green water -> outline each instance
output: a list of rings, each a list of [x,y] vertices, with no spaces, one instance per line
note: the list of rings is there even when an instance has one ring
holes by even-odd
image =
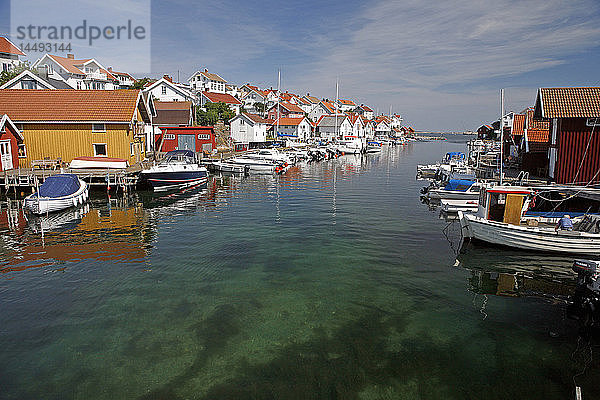
[[[469,245],[456,263],[456,225],[441,232],[449,224],[418,201],[421,183],[414,180],[416,163],[436,161],[446,151],[464,150],[464,143],[435,142],[385,149],[382,154],[363,157],[348,156],[335,160],[300,166],[279,177],[213,178],[205,188],[160,197],[141,193],[112,201],[99,195],[80,215],[70,214],[52,221],[24,220],[20,214],[2,209],[0,219],[0,399],[574,399],[573,376],[580,373],[593,348],[579,340],[576,324],[564,318],[565,300],[573,287],[569,258],[551,257]],[[575,377],[586,399],[600,398],[600,366],[593,356],[584,373]]]

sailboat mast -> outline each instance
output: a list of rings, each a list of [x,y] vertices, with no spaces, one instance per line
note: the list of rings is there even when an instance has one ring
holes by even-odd
[[[334,106],[335,118],[334,134],[334,138],[338,139],[337,138],[337,126],[338,118],[337,120],[338,109],[339,89],[339,80],[340,79],[336,78],[336,98]]]
[[[277,120],[276,127],[275,140],[277,140],[278,139],[279,131],[280,108],[280,69],[278,69],[278,76],[277,95]]]
[[[500,147],[500,185],[502,185],[503,181],[503,155],[504,129],[503,125],[504,107],[504,89],[501,89],[501,106],[500,127],[500,142],[501,140]]]

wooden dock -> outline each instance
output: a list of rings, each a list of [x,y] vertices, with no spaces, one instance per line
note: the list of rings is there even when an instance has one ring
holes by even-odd
[[[0,192],[5,194],[10,192],[26,194],[33,193],[44,182],[47,177],[62,173],[71,173],[76,175],[90,186],[90,188],[108,191],[115,191],[128,192],[134,189],[138,183],[139,173],[142,169],[142,165],[137,165],[124,169],[71,169],[67,168],[61,169],[41,169],[21,168],[4,172],[0,177]]]

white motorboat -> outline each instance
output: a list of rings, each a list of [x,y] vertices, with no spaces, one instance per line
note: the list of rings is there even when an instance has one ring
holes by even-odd
[[[482,186],[483,184],[468,180],[450,180],[444,188],[430,189],[428,190],[427,195],[430,199],[448,199],[477,200]]]
[[[249,166],[239,165],[239,164],[223,161],[216,161],[211,163],[211,164],[215,171],[234,173],[247,173],[249,170]]]
[[[279,163],[291,163],[290,158],[285,154],[281,152],[276,149],[262,149],[257,152],[252,152],[246,153],[243,157],[255,159],[255,160],[268,161]]]
[[[86,156],[82,157],[77,157],[72,160],[69,166],[72,169],[124,169],[128,167],[128,161],[124,159],[119,158],[97,157],[89,157]]]
[[[35,214],[44,214],[62,210],[83,204],[88,198],[88,185],[75,174],[58,174],[47,177],[36,192],[26,197],[24,201],[24,205],[26,209]]]
[[[162,161],[158,164],[154,165],[148,169],[141,171],[140,176],[141,180],[148,183],[154,191],[161,191],[177,189],[206,183],[208,180],[208,172],[206,168],[198,163],[193,152],[189,150],[175,150],[167,153]]]
[[[344,154],[361,154],[363,147],[363,143],[360,137],[354,136],[344,136],[343,140],[340,140],[337,145],[337,150]]]
[[[244,168],[248,168],[249,171],[258,172],[262,172],[273,173],[279,165],[279,163],[272,161],[266,160],[262,160],[250,157],[244,156],[235,157],[228,160],[228,163],[243,167]]]
[[[478,208],[478,200],[467,200],[445,199],[441,199],[440,203],[442,211],[449,213],[457,213],[458,211],[469,212],[476,212]]]
[[[502,186],[489,189],[482,188],[479,201],[478,210],[475,215],[458,211],[463,237],[475,239],[494,244],[528,250],[562,253],[580,254],[600,256],[600,233],[597,229],[598,221],[586,224],[582,223],[573,230],[555,230],[553,226],[530,224],[522,224],[524,211],[528,209],[533,192],[530,188]],[[596,216],[586,216],[590,218],[599,218]]]
[[[368,141],[365,149],[365,153],[369,154],[380,153],[382,150],[382,144],[381,142],[373,141]]]
[[[441,180],[443,176],[448,176],[455,169],[467,166],[467,163],[465,154],[461,152],[448,152],[440,162],[433,164],[418,165],[416,179],[436,179]]]

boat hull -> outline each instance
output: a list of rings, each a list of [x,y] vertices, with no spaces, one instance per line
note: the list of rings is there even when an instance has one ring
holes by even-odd
[[[588,255],[600,256],[600,234],[572,231],[560,231],[556,232],[552,229],[536,227],[517,226],[483,219],[475,215],[459,212],[463,236],[498,245],[534,251]]]
[[[141,177],[148,182],[154,191],[164,191],[187,187],[207,183],[208,177],[206,170],[194,170],[192,171],[168,172],[142,172]]]
[[[32,213],[39,215],[63,210],[80,205],[87,201],[89,197],[88,186],[85,182],[80,179],[79,181],[80,187],[76,192],[70,195],[52,198],[50,197],[37,197],[35,193],[25,198],[24,203],[25,208]]]
[[[479,200],[479,193],[475,192],[468,192],[454,191],[433,189],[433,190],[428,191],[427,195],[431,199],[435,199],[439,200],[443,199],[454,200]]]

